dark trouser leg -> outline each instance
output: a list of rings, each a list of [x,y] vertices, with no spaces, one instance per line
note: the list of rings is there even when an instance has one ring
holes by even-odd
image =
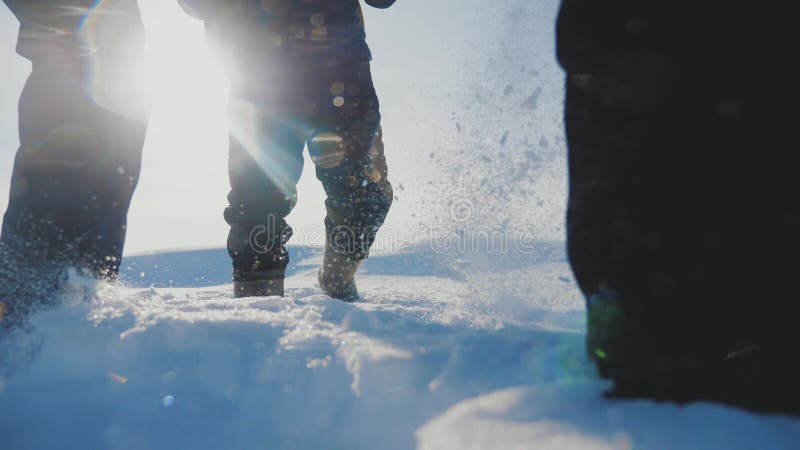
[[[251,10],[224,6],[207,10],[203,17],[209,42],[224,56],[231,80],[230,117],[229,177],[231,188],[228,198],[229,204],[224,213],[225,220],[230,226],[227,247],[232,260],[234,281],[244,282],[282,279],[289,261],[285,244],[293,232],[284,220],[296,203],[296,185],[302,172],[304,147],[306,138],[291,91],[294,78],[281,76],[287,64],[273,59],[269,30],[258,13],[250,14]],[[257,285],[253,295],[258,295],[260,289]]]
[[[283,292],[280,283],[261,283],[283,279],[289,260],[285,245],[292,232],[284,220],[296,203],[296,186],[302,171],[305,141],[309,131],[303,127],[301,118],[302,104],[296,95],[303,90],[284,62],[274,59],[267,29],[260,16],[240,9],[224,7],[205,16],[207,35],[211,44],[224,54],[231,77],[229,175],[231,187],[224,216],[230,227],[227,245],[232,261],[236,296],[279,294]]]
[[[660,90],[683,83],[666,75],[660,61],[646,69],[657,86],[654,91],[637,92],[637,99],[648,105],[625,104],[605,95],[625,73],[627,61],[609,61],[606,69],[615,74],[610,80],[592,80],[606,86],[582,88],[572,78],[567,85],[566,122],[570,155],[570,194],[568,210],[569,256],[577,279],[587,298],[590,317],[590,349],[603,369],[615,370],[617,364],[638,364],[646,354],[681,358],[703,353],[724,345],[719,334],[699,339],[712,311],[721,309],[723,297],[708,277],[717,277],[720,267],[713,261],[727,248],[728,232],[721,225],[733,217],[716,217],[709,203],[724,201],[718,185],[706,185],[703,178],[709,168],[705,152],[711,151],[692,103],[698,100],[677,93],[661,98]]]
[[[379,228],[383,223],[393,200],[392,188],[387,178],[387,169],[380,125],[379,103],[372,81],[368,61],[341,64],[338,68],[320,73],[315,83],[318,94],[315,99],[316,113],[312,120],[317,131],[309,142],[309,150],[316,167],[317,178],[323,183],[327,196],[326,202],[327,214],[325,222],[328,239],[336,251],[358,260],[366,258]]]
[[[88,270],[100,276],[114,277],[118,271],[124,243],[127,211],[139,175],[141,154],[146,128],[147,105],[142,103],[143,93],[134,90],[139,87],[133,67],[143,55],[142,26],[135,0],[111,0],[98,5],[94,1],[76,0],[57,3],[46,1],[6,1],[22,23],[18,51],[32,62],[33,69],[20,101],[20,148],[16,156],[8,209],[5,215],[0,243],[3,254],[1,272],[6,295],[18,297],[52,288],[66,265]]]
[[[569,147],[570,193],[568,212],[569,253],[571,264],[588,304],[588,347],[603,375],[613,378],[620,393],[678,400],[709,398],[761,408],[780,408],[797,404],[792,337],[787,332],[797,314],[792,273],[796,264],[787,257],[798,252],[796,197],[785,149],[789,140],[781,121],[790,116],[781,85],[773,79],[763,55],[782,41],[768,39],[765,30],[742,33],[744,23],[766,23],[737,8],[699,8],[687,17],[681,9],[664,5],[658,10],[640,6],[627,11],[575,0],[564,3],[559,25],[559,57],[567,72],[566,127]]]
[[[291,230],[284,220],[296,203],[296,185],[302,170],[303,160],[304,136],[299,128],[290,125],[273,114],[272,110],[260,105],[266,102],[247,101],[240,97],[233,100],[231,107],[231,142],[229,164],[231,190],[228,197],[229,205],[225,212],[225,218],[231,227],[228,239],[228,249],[233,262],[235,280],[250,280],[283,278],[289,255],[284,246],[291,235]]]
[[[313,81],[317,93],[312,102],[316,107],[312,121],[317,131],[309,143],[309,149],[316,166],[317,174],[327,192],[326,243],[323,265],[319,273],[319,283],[324,292],[332,297],[352,302],[359,298],[355,275],[362,261],[367,257],[378,229],[383,223],[392,201],[392,188],[388,180],[380,126],[379,104],[372,82],[368,61],[347,61],[336,67],[316,74]]]

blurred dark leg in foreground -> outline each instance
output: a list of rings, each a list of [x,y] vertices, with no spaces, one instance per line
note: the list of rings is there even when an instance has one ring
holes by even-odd
[[[797,116],[788,84],[781,83],[790,40],[780,38],[776,21],[736,2],[659,2],[564,0],[558,23],[558,55],[567,74],[566,125],[569,149],[570,193],[568,212],[569,259],[588,304],[588,348],[602,375],[615,381],[614,394],[623,397],[642,397],[678,401],[709,399],[764,410],[800,410],[796,334],[797,317],[796,260],[799,251],[797,190],[788,161],[797,144],[788,139],[787,119]]]
[[[143,56],[143,30],[136,0],[109,0],[102,2],[86,0],[4,0],[21,22],[17,51],[32,62],[32,71],[22,94],[19,107],[20,147],[15,159],[10,196],[0,238],[0,301],[5,311],[2,325],[21,317],[40,300],[59,288],[69,266],[102,278],[114,279],[119,270],[126,230],[126,215],[138,179],[148,111],[147,98],[142,89],[139,64]]]

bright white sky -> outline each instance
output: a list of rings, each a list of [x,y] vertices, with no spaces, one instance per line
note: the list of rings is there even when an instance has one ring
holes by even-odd
[[[455,158],[474,156],[487,143],[495,143],[507,129],[520,131],[517,143],[539,142],[542,136],[555,143],[560,135],[561,79],[552,55],[553,29],[557,0],[490,2],[483,0],[400,0],[389,10],[376,10],[365,6],[368,39],[374,55],[373,74],[380,97],[389,170],[398,197],[386,225],[398,236],[431,217],[430,210],[437,208],[435,199],[444,199],[448,193],[430,187],[434,181],[451,175],[440,157],[432,161],[430,153]],[[127,253],[167,248],[224,246],[227,229],[222,217],[227,191],[227,124],[225,116],[226,82],[204,45],[201,23],[186,16],[173,0],[139,0],[148,34],[149,79],[155,102],[145,149],[142,177],[130,213]],[[10,172],[17,145],[16,104],[29,65],[14,53],[17,23],[8,10],[0,6],[0,63],[4,69],[0,94],[0,209],[5,210]],[[545,238],[562,238],[564,182],[563,165],[558,157],[553,170],[559,173],[534,187],[540,205],[510,204],[509,209],[520,208],[520,214],[535,214],[532,220]],[[323,193],[308,159],[299,188],[300,203],[288,220],[306,240],[314,240],[324,217]],[[508,117],[501,91],[510,84],[521,97],[509,100],[516,106],[536,88],[543,86],[538,116],[526,111],[515,111]],[[456,121],[459,130],[472,128],[474,143],[455,133]],[[486,113],[474,111],[477,102],[485,107]]]

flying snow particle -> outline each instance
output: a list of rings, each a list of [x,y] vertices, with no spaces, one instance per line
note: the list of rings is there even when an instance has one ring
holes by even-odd
[[[509,134],[509,131],[505,131],[499,142],[501,146],[505,146],[507,142]]]
[[[525,99],[521,106],[524,108],[532,111],[537,109],[538,105],[539,99],[542,93],[542,88],[537,88],[529,97]]]

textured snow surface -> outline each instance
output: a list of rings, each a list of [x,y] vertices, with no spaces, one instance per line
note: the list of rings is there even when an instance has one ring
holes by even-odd
[[[1,343],[31,350],[14,361],[4,361],[0,383],[0,449],[408,449],[663,449],[667,448],[790,449],[800,443],[800,422],[789,417],[757,415],[708,403],[679,406],[642,401],[612,403],[601,396],[606,384],[596,379],[584,355],[583,305],[560,248],[511,263],[452,265],[425,253],[374,256],[359,279],[364,300],[351,305],[324,296],[314,282],[319,252],[292,250],[295,257],[286,298],[232,299],[230,285],[208,286],[227,267],[223,252],[216,250],[146,255],[127,259],[128,287],[95,286],[75,278],[61,307],[33,317],[34,330],[21,341]],[[421,276],[419,267],[439,276]],[[205,275],[191,268],[203,267]]]

